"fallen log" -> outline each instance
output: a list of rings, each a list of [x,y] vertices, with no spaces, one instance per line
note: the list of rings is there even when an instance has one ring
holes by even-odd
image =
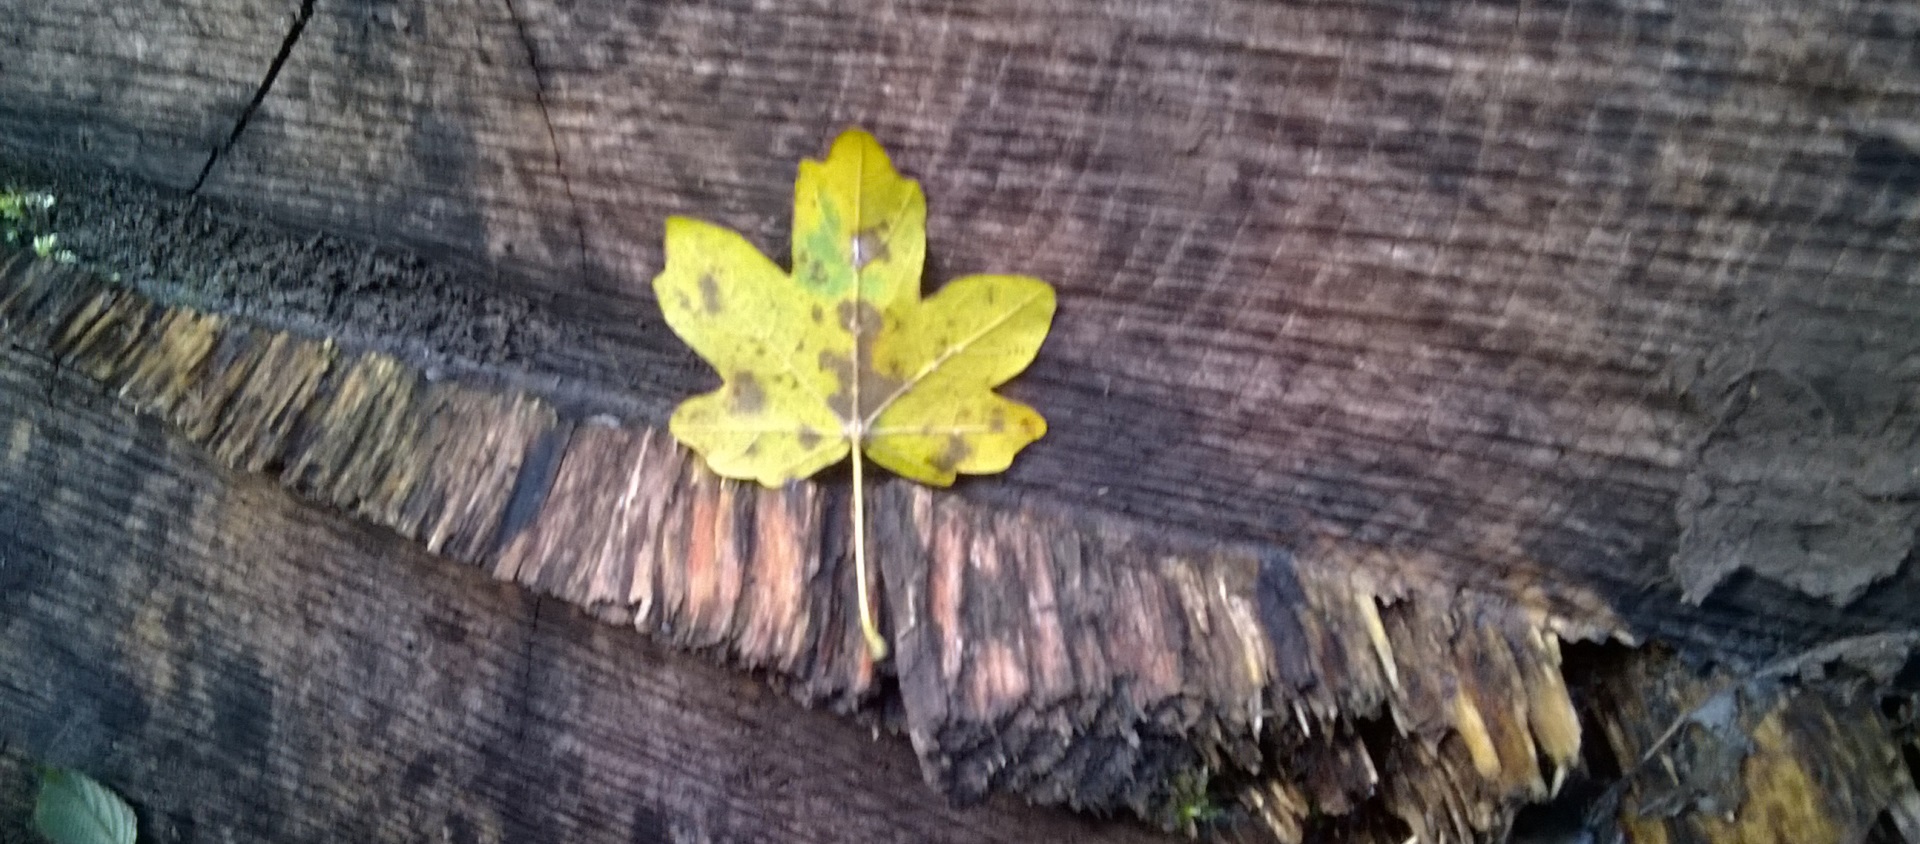
[[[447,271],[300,264],[301,250],[208,231],[108,249],[138,291],[208,294],[196,315],[117,294],[33,312],[53,329],[25,352],[87,368],[229,464],[657,636],[773,672],[801,697],[852,711],[895,698],[926,774],[959,798],[1002,788],[1089,806],[1166,803],[1206,778],[1283,837],[1327,829],[1389,840],[1414,828],[1496,836],[1520,802],[1552,788],[1551,722],[1562,636],[1659,640],[1733,678],[1793,655],[1911,628],[1915,593],[1915,292],[1914,9],[1892,2],[1655,7],[1131,2],[1070,27],[1026,4],[900,6],[875,19],[849,9],[551,4],[368,7],[202,0],[123,20],[131,39],[84,38],[104,10],[70,0],[0,9],[12,52],[0,84],[0,146],[94,182],[109,164],[237,210],[421,250]],[[930,191],[936,276],[997,267],[1041,274],[1062,289],[1060,333],[1016,391],[1065,423],[1005,478],[937,498],[890,486],[875,496],[895,555],[881,566],[899,660],[866,666],[847,649],[836,486],[761,493],[706,480],[658,436],[665,409],[708,376],[667,338],[644,295],[665,213],[711,214],[777,247],[791,162],[850,121],[876,128]],[[211,318],[229,359],[188,377],[164,368],[180,346],[139,344]],[[165,275],[176,250],[222,240],[220,266]],[[191,383],[205,405],[193,412],[152,385]],[[665,533],[636,537],[623,516],[637,502]],[[77,244],[109,225],[64,219]]]

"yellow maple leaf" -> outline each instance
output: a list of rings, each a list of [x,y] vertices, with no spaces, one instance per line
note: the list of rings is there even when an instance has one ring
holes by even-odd
[[[683,216],[667,219],[666,264],[653,286],[668,325],[722,375],[721,388],[681,403],[670,420],[670,431],[720,475],[775,486],[810,475],[853,454],[855,546],[863,628],[877,658],[886,651],[868,607],[864,555],[863,456],[911,480],[947,487],[958,475],[1003,472],[1018,451],[1045,433],[1045,421],[1036,410],[991,391],[1028,366],[1050,328],[1056,302],[1052,288],[1040,279],[1011,275],[971,275],[952,281],[924,301],[918,289],[924,254],[926,202],[917,183],[901,177],[871,134],[852,128],[836,139],[825,161],[801,161],[795,188],[792,275],[787,275],[734,231]]]

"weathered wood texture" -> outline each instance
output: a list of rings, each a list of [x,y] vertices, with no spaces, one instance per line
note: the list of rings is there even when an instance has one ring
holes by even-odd
[[[1474,805],[1463,828],[1497,820],[1524,775],[1504,763],[1527,740],[1551,743],[1499,709],[1444,684],[1424,692],[1407,666],[1439,671],[1450,658],[1512,685],[1553,662],[1551,624],[1575,619],[1738,661],[1912,623],[1920,478],[1920,8],[1897,2],[1735,1],[1684,5],[1139,0],[1093,11],[1010,1],[761,8],[748,4],[309,2],[280,35],[224,22],[289,19],[235,0],[194,0],[81,38],[93,9],[78,0],[0,7],[7,73],[0,74],[0,146],[89,168],[106,162],[279,219],[403,244],[476,268],[475,283],[550,301],[548,311],[607,339],[551,372],[578,408],[614,410],[621,426],[590,424],[589,415],[527,405],[552,463],[551,496],[538,505],[499,488],[454,505],[388,497],[404,516],[431,519],[505,496],[506,539],[522,546],[489,564],[549,590],[756,664],[795,669],[804,694],[844,702],[871,680],[846,650],[845,576],[827,527],[816,556],[763,562],[757,541],[810,542],[838,503],[708,485],[664,544],[599,520],[616,460],[673,472],[647,431],[702,373],[663,328],[643,283],[658,268],[660,218],[699,213],[781,245],[792,166],[845,123],[871,126],[927,185],[936,278],[977,269],[1022,270],[1055,281],[1064,303],[1054,337],[1014,391],[1057,421],[1004,480],[962,488],[959,503],[887,487],[882,517],[913,552],[884,566],[909,726],[929,772],[970,794],[986,783],[1131,802],[1137,795],[1103,790],[1094,762],[1043,740],[1062,718],[1094,745],[1132,748],[1136,783],[1179,769],[1186,753],[1244,761],[1249,727],[1317,694],[1339,702],[1331,712],[1441,712],[1427,788],[1382,786],[1422,824],[1442,804]],[[238,385],[251,400],[319,413],[355,400],[343,388],[435,401],[458,391],[357,353],[256,335],[275,367],[317,366],[310,397],[299,379]],[[354,450],[296,433],[304,423],[269,415],[208,432],[222,455],[285,474],[291,456],[322,474],[289,478],[297,490],[379,517],[348,499],[381,494]],[[400,436],[369,460],[421,461],[398,476],[422,490],[434,429],[414,410],[375,423],[380,400],[337,418]],[[1337,760],[1311,769],[1370,782],[1355,729],[1313,725],[1310,742],[1263,749],[1262,765],[1302,752]],[[260,60],[257,107],[195,71]],[[1346,792],[1274,793],[1275,829]],[[730,565],[778,565],[789,580],[734,580]],[[1059,653],[1071,655],[1076,693],[1057,701]],[[1074,710],[1072,701],[1162,701],[1130,710]],[[447,528],[482,553],[485,518]],[[1055,606],[1022,589],[1053,579]],[[750,628],[755,612],[799,626]]]
[[[1846,681],[1809,689],[1791,681],[1803,671],[1820,672],[1828,661],[1843,662],[1843,654],[1833,653],[1825,660],[1805,657],[1793,670],[1757,676],[1718,671],[1705,674],[1662,655],[1614,660],[1588,677],[1581,694],[1592,698],[1592,716],[1611,757],[1619,761],[1622,777],[1598,804],[1610,825],[1634,841],[1790,844],[1801,842],[1913,841],[1920,837],[1920,801],[1897,735],[1904,731],[1911,742],[1912,701],[1889,710],[1862,687],[1863,675],[1846,671]],[[1889,654],[1897,668],[1912,643],[1900,642]]]
[[[8,57],[0,71],[4,75],[7,101],[22,108],[0,108],[0,136],[36,139],[110,166],[136,169],[176,188],[191,188],[259,91],[262,75],[270,68],[299,4],[290,0],[269,0],[225,7],[191,4],[142,7],[103,0],[29,10],[13,4],[0,11],[0,38]],[[117,70],[100,73],[107,64]]]
[[[876,539],[890,611],[905,724],[929,780],[968,801],[1004,789],[1044,801],[1167,813],[1181,781],[1207,771],[1233,778],[1231,798],[1277,840],[1296,841],[1335,818],[1349,840],[1472,840],[1501,833],[1523,801],[1547,797],[1581,758],[1581,724],[1560,674],[1559,637],[1606,634],[1601,609],[1518,603],[1415,579],[1385,580],[1249,551],[1201,553],[1110,520],[998,510],[892,483],[874,496]],[[392,359],[155,303],[83,273],[16,254],[0,267],[0,312],[10,340],[103,383],[128,404],[165,419],[234,469],[273,473],[289,488],[615,621],[773,673],[804,697],[849,707],[874,694],[877,676],[851,620],[843,494],[805,483],[774,491],[717,480],[656,431],[561,421],[543,400],[427,381]],[[1877,812],[1892,790],[1882,787],[1845,805]],[[1838,776],[1825,791],[1847,796],[1863,777]],[[1394,737],[1368,747],[1365,733]]]
[[[1602,636],[1614,631],[1597,607],[1558,613],[1544,597],[1531,606],[1408,578],[1389,580],[1245,552],[1195,552],[1105,520],[1002,511],[894,483],[878,487],[872,505],[906,723],[929,781],[969,803],[999,788],[1051,803],[1159,814],[1174,800],[1174,784],[1201,771],[1245,772],[1274,797],[1247,796],[1283,840],[1298,840],[1310,814],[1351,815],[1377,793],[1388,796],[1367,809],[1425,832],[1434,819],[1451,819],[1448,836],[1464,839],[1495,832],[1579,758],[1579,725],[1558,671],[1558,636]],[[659,431],[560,421],[543,400],[427,381],[391,358],[157,304],[87,274],[15,253],[0,266],[0,314],[11,340],[102,382],[130,405],[164,419],[233,469],[274,474],[291,489],[390,528],[437,551],[688,647],[713,649],[738,664],[771,670],[803,696],[848,708],[875,690],[877,676],[854,622],[844,491],[804,483],[773,490],[716,479]],[[1385,718],[1416,750],[1374,766],[1352,723]],[[1326,756],[1350,760],[1340,766],[1296,769],[1293,760]]]
[[[1165,841],[1136,823],[1095,821],[1000,800],[963,811],[915,783],[915,760],[899,739],[871,740],[868,728],[819,712],[805,712],[758,680],[660,647],[548,599],[497,584],[382,530],[302,503],[259,476],[230,473],[151,416],[137,416],[71,368],[10,348],[0,359],[0,734],[0,840],[25,840],[27,759],[82,767],[130,797],[141,810],[144,841],[700,842],[705,841]]]
[[[665,214],[701,213],[780,248],[793,163],[849,122],[871,126],[928,187],[936,273],[1015,268],[1056,282],[1063,304],[1054,337],[1016,391],[1063,423],[1003,480],[964,491],[973,500],[1031,500],[1315,554],[1339,566],[1417,559],[1490,589],[1509,579],[1583,583],[1607,594],[1637,630],[1746,659],[1903,624],[1920,589],[1914,546],[1920,289],[1914,286],[1920,187],[1920,8],[1893,0],[1759,0],[1663,5],[1135,0],[1094,10],[1012,0],[760,7],[752,3],[310,2],[281,36],[189,21],[288,20],[238,0],[196,0],[94,37],[89,3],[68,0],[0,9],[11,50],[0,93],[7,147],[23,155],[121,163],[163,184],[189,184],[241,207],[456,258],[619,341],[560,377],[640,387],[633,409],[647,422],[706,377],[668,337],[646,297]],[[179,60],[153,61],[150,32],[216,68],[284,50],[284,63],[260,62],[257,109],[223,83],[183,84]]]

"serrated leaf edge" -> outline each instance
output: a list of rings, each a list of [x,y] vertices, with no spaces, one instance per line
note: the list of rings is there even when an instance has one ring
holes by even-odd
[[[115,792],[85,774],[69,769],[46,768],[42,770],[42,785],[35,805],[34,820],[36,832],[55,844],[133,844],[136,836],[136,820],[131,806]],[[57,821],[52,819],[56,810],[67,815]],[[69,802],[62,807],[52,802],[61,798]],[[58,822],[77,826],[54,826]]]

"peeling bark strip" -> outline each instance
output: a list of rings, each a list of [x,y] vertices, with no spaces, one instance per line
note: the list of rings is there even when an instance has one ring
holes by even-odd
[[[1516,585],[1506,597],[1448,586],[1415,558],[1353,564],[1351,548],[1193,550],[1104,516],[997,510],[899,482],[879,485],[873,504],[907,729],[927,778],[961,801],[1008,789],[1042,802],[1165,813],[1184,783],[1211,776],[1278,841],[1316,838],[1332,821],[1347,840],[1480,840],[1502,834],[1520,805],[1552,795],[1581,754],[1581,720],[1560,674],[1559,636],[1609,634],[1613,622],[1577,594]],[[428,548],[675,643],[775,673],[806,699],[849,708],[880,688],[854,619],[841,498],[829,488],[799,483],[776,491],[717,479],[657,430],[561,420],[543,399],[430,382],[392,358],[161,306],[75,270],[16,253],[0,256],[0,317],[11,340],[101,382],[131,406],[163,418],[232,467],[273,475],[297,493],[386,526]],[[1751,733],[1788,747],[1833,737],[1858,758],[1887,732],[1853,735],[1843,703],[1828,702],[1753,721]],[[1858,771],[1867,799],[1840,809],[1883,804],[1893,791],[1886,765]],[[1761,796],[1795,776],[1784,750],[1749,785]],[[1619,754],[1647,745],[1615,720],[1607,737]],[[1660,803],[1637,791],[1634,812],[1660,812]],[[1837,829],[1856,829],[1854,815],[1828,814]]]
[[[909,732],[929,778],[953,797],[970,801],[1002,788],[1045,802],[1156,813],[1179,780],[1202,771],[1248,772],[1241,799],[1282,839],[1298,840],[1313,813],[1381,812],[1423,835],[1475,837],[1502,829],[1521,802],[1542,797],[1579,753],[1578,719],[1559,680],[1557,643],[1543,614],[1473,594],[1425,591],[1414,581],[1383,590],[1323,564],[1177,549],[1114,523],[995,511],[904,484],[882,484],[873,500]],[[134,407],[161,416],[234,468],[273,474],[297,493],[386,526],[434,550],[667,640],[784,676],[803,698],[850,707],[877,687],[851,611],[852,583],[834,495],[807,483],[774,490],[717,479],[657,430],[561,422],[543,400],[430,382],[391,358],[160,306],[74,270],[13,256],[0,272],[0,311],[14,339],[104,382]],[[1379,759],[1362,746],[1356,722],[1385,721],[1405,738]],[[508,536],[497,535],[515,496],[539,501]],[[521,469],[542,448],[558,465]]]
[[[772,669],[792,679],[802,698],[848,706],[872,689],[874,678],[853,617],[840,609],[852,590],[851,574],[839,572],[839,553],[823,554],[823,501],[816,486],[798,485],[776,490],[719,479],[702,469],[662,431],[585,424],[574,431],[544,504],[525,529],[509,540],[491,566],[494,574],[564,598],[614,623],[631,623],[683,647],[720,650],[744,666]]]

